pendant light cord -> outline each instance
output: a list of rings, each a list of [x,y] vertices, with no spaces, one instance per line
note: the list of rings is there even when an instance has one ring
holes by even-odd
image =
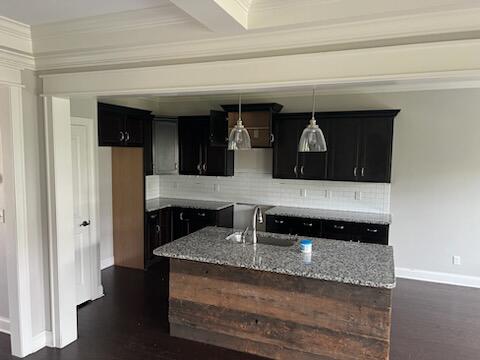
[[[241,121],[242,103],[241,105],[241,95],[239,95],[239,115],[238,120]]]
[[[312,120],[315,120],[315,113],[316,101],[315,92],[315,88],[313,88],[313,96],[312,94],[313,99],[312,104],[313,102],[312,115]]]

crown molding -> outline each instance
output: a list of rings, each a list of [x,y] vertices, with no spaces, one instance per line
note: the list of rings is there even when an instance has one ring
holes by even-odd
[[[28,54],[13,51],[8,49],[0,48],[0,65],[13,69],[17,70],[21,70],[25,69],[34,70],[36,69],[35,64],[35,60],[33,56]]]
[[[0,16],[0,48],[5,48],[9,49],[13,51],[17,51],[27,53],[32,53],[32,46],[31,31],[30,26],[24,24],[5,17]]]
[[[32,34],[35,42],[43,39],[58,38],[68,36],[72,34],[91,34],[100,35],[106,33],[119,32],[138,29],[145,29],[161,26],[167,26],[194,22],[191,18],[185,14],[172,4],[168,3],[163,5],[152,8],[142,9],[109,14],[58,22],[32,26]]]
[[[314,86],[321,88],[375,85],[401,84],[406,85],[427,83],[442,84],[480,80],[480,38],[475,40],[453,41],[328,52],[254,58],[196,63],[146,67],[126,68],[114,70],[92,71],[42,75],[44,94],[59,96],[79,96],[83,95],[110,96],[157,94],[158,95],[183,95],[243,92],[278,91],[306,88]]]
[[[414,16],[403,16],[395,18],[335,25],[317,26],[271,31],[256,31],[238,35],[196,40],[128,46],[89,48],[50,52],[39,52],[35,54],[38,70],[66,69],[80,67],[111,66],[133,63],[150,63],[170,61],[178,62],[184,59],[200,60],[204,58],[210,60],[227,56],[244,56],[253,57],[289,54],[308,51],[308,52],[337,50],[343,44],[351,47],[373,47],[366,42],[382,41],[386,42],[404,38],[424,36],[434,36],[438,34],[460,34],[480,30],[480,9],[438,13],[427,16],[421,14]],[[108,24],[96,24],[98,29],[102,27],[111,28]],[[102,36],[102,32],[97,32],[94,36]],[[333,50],[331,46],[338,46]]]

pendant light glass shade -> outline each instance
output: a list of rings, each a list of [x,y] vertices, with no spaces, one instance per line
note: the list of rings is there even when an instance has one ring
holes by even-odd
[[[324,135],[322,131],[316,123],[315,116],[315,88],[313,91],[313,105],[312,118],[308,126],[304,129],[299,142],[298,149],[299,152],[326,152],[327,148],[325,139]]]
[[[247,130],[244,126],[242,122],[241,115],[241,96],[239,99],[239,116],[236,124],[230,133],[228,143],[228,150],[251,150],[251,143],[250,136]]]

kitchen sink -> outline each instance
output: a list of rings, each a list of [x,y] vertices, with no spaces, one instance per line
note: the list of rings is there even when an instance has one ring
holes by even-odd
[[[257,234],[257,243],[259,244],[276,246],[287,247],[293,246],[297,242],[297,238],[292,236],[290,237],[278,237],[270,235],[262,234]],[[237,243],[243,243],[242,236],[242,232],[235,232],[226,237],[226,240],[231,241]],[[251,237],[247,235],[246,243],[251,245]]]
[[[277,237],[268,235],[258,234],[257,235],[257,242],[260,244],[271,245],[275,246],[288,247],[292,246],[296,243],[297,239],[294,237]]]

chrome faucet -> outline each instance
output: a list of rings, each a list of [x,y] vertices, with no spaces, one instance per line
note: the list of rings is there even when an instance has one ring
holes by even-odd
[[[255,244],[257,243],[256,222],[257,224],[257,213],[258,215],[258,221],[259,223],[263,223],[263,215],[260,207],[258,206],[257,205],[254,209],[253,213],[252,224],[252,243]]]

